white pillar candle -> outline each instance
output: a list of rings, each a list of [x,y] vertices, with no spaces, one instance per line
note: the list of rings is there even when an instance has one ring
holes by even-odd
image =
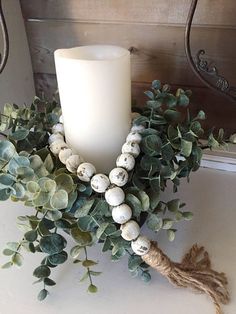
[[[60,49],[55,51],[55,59],[57,78],[64,123],[65,133],[67,142],[74,152],[83,156],[84,160],[94,164],[98,172],[103,172],[108,173],[115,165],[116,158],[120,153],[122,145],[125,141],[126,137],[129,132],[131,120],[131,86],[130,63],[130,52],[126,49],[115,46],[101,45],[94,45],[65,49]]]

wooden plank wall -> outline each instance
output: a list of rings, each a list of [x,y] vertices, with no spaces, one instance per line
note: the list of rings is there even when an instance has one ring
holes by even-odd
[[[34,72],[36,87],[38,94],[44,92],[47,97],[51,97],[57,86],[54,66],[53,53],[54,49],[93,44],[113,44],[122,46],[126,48],[133,46],[137,49],[132,55],[132,72],[133,96],[139,105],[143,104],[145,100],[143,93],[153,79],[159,79],[164,83],[169,83],[175,87],[191,88],[194,94],[192,100],[194,113],[203,108],[209,117],[207,126],[225,127],[230,133],[236,131],[236,104],[208,90],[193,74],[187,62],[184,50],[184,28],[191,0],[61,0],[20,0],[29,42]],[[207,51],[207,60],[216,63],[220,72],[229,79],[230,83],[236,86],[236,22],[235,18],[236,10],[235,0],[200,0],[195,18],[191,42],[194,53],[202,47]]]

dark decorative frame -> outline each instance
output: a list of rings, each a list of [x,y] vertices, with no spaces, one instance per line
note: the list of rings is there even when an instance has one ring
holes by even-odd
[[[5,67],[9,56],[9,37],[6,23],[2,7],[2,1],[0,0],[0,25],[3,38],[3,52],[4,53],[0,54],[0,74],[1,74]]]
[[[205,52],[206,51],[202,49],[197,52],[196,57],[196,61],[194,61],[192,54],[190,42],[192,24],[195,12],[198,4],[198,0],[192,0],[187,20],[186,24],[185,35],[185,46],[186,56],[190,66],[193,71],[198,78],[208,87],[212,90],[216,91],[225,96],[229,99],[234,102],[236,101],[236,87],[231,86],[228,80],[220,74],[215,66],[210,66],[208,62],[204,58]],[[209,79],[209,80],[205,78],[206,75]]]

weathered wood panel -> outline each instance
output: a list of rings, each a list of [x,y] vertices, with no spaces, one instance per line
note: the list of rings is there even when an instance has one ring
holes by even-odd
[[[131,46],[137,47],[137,52],[132,55],[132,80],[137,81],[151,81],[157,78],[163,81],[173,84],[200,86],[202,85],[198,78],[193,74],[187,62],[184,49],[184,27],[169,27],[157,25],[143,25],[103,24],[52,22],[43,23],[37,22],[28,22],[26,23],[31,52],[33,67],[35,73],[55,73],[53,53],[57,48],[64,48],[82,45],[97,44],[113,44],[122,46],[128,48]],[[236,82],[236,46],[232,47],[232,42],[231,38],[236,38],[236,29],[228,29],[194,28],[192,36],[192,47],[193,51],[203,47],[207,50],[208,59],[213,60],[217,65],[220,71],[224,75],[232,82]]]
[[[115,0],[39,0],[21,0],[21,3],[25,18],[74,19],[92,21],[97,21],[133,23],[148,23],[181,24],[185,23],[191,0]],[[236,11],[235,4],[235,0],[200,0],[198,6],[194,23],[199,24],[223,26],[235,26],[235,15]]]
[[[184,50],[184,26],[190,5],[192,0],[69,0],[20,0],[25,18],[35,77],[36,88],[39,95],[43,93],[50,98],[57,88],[53,55],[55,49],[92,44],[110,44],[119,45],[128,48],[132,46],[138,50],[132,55],[132,66],[133,96],[139,105],[145,102],[143,91],[148,88],[149,84],[154,78],[173,85],[192,89],[194,94],[192,99],[193,105],[193,111],[197,112],[202,107],[210,118],[205,125],[210,128],[213,126],[226,128],[230,132],[235,132],[236,104],[210,91],[193,74],[187,62]],[[236,22],[235,17],[236,9],[235,0],[200,0],[198,6],[194,20],[195,25],[191,35],[193,53],[204,47],[207,53],[207,60],[213,60],[212,65],[216,64],[220,74],[226,77],[232,85],[236,85],[236,29]]]
[[[202,87],[192,87],[191,89],[193,93],[191,100],[191,114],[196,115],[199,110],[204,110],[209,119],[205,120],[203,124],[206,129],[210,129],[215,126],[217,128],[222,127],[226,130],[228,135],[235,132],[236,105],[231,103],[223,97],[210,91],[208,88]],[[35,74],[35,78],[37,94],[41,97],[43,95],[50,100],[57,89],[57,85],[56,76],[52,74]],[[132,97],[133,101],[135,100],[137,106],[143,106],[148,98],[144,95],[144,91],[150,89],[150,83],[138,82],[132,82]],[[173,91],[180,86],[172,86]],[[180,87],[185,88],[184,85]],[[187,85],[185,89],[189,88]]]

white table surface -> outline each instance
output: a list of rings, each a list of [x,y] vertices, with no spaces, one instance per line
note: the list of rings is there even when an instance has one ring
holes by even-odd
[[[86,285],[79,282],[82,272],[80,267],[69,262],[63,265],[53,272],[52,278],[56,280],[57,285],[51,289],[51,293],[45,302],[37,302],[36,297],[41,285],[32,285],[33,280],[32,271],[40,262],[43,256],[25,255],[24,265],[20,270],[16,268],[9,270],[0,270],[0,314],[40,314],[78,314],[141,314],[145,313],[152,314],[215,314],[214,308],[208,297],[190,292],[185,289],[178,289],[173,287],[161,276],[153,271],[151,283],[146,284],[136,278],[131,278],[127,268],[127,262],[126,258],[117,263],[111,262],[108,254],[100,254],[100,248],[90,250],[90,255],[101,263],[95,268],[104,273],[99,277],[95,277],[95,282],[99,289],[99,293],[92,295],[86,292]],[[236,230],[235,226],[236,220],[236,204],[235,200],[236,192],[236,174],[232,173],[207,169],[202,169],[197,173],[193,175],[190,184],[183,183],[179,193],[182,200],[187,203],[186,209],[194,212],[194,221],[181,224],[174,243],[168,242],[165,232],[152,237],[158,239],[160,247],[178,262],[182,256],[191,245],[196,242],[204,245],[208,250],[213,261],[213,265],[216,270],[225,271],[229,278],[229,287],[231,294],[231,303],[224,307],[225,314],[236,314]],[[20,239],[21,234],[15,227],[16,216],[27,213],[30,208],[25,208],[21,205],[8,202],[0,203],[0,248],[3,248],[6,242]],[[2,265],[7,259],[1,255],[0,262]],[[168,199],[168,193],[164,196]]]

